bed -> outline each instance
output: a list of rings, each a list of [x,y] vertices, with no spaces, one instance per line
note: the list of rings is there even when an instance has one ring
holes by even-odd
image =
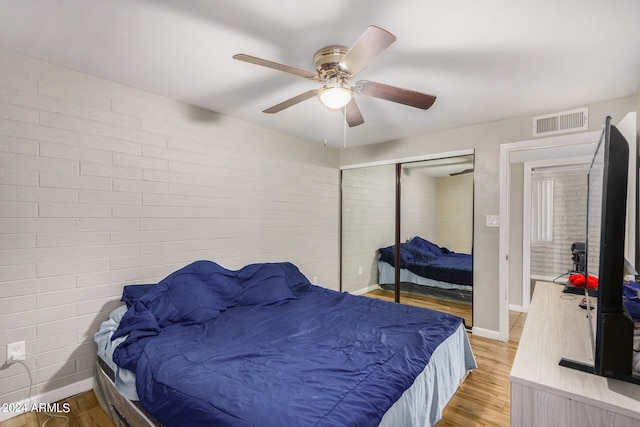
[[[426,294],[432,296],[446,298],[464,302],[471,302],[473,281],[473,266],[472,255],[468,254],[455,252],[440,246],[419,236],[415,236],[405,243],[400,243],[400,275],[401,289],[406,291]],[[387,289],[393,289],[395,285],[395,245],[377,249],[379,253],[378,266],[378,280],[381,287]]]
[[[252,264],[234,272],[209,261],[198,261],[173,273],[157,284],[126,286],[123,295],[124,305],[113,311],[95,335],[98,351],[96,394],[100,403],[118,425],[323,426],[404,426],[433,425],[440,419],[443,409],[469,371],[476,367],[462,319],[450,314],[337,292],[311,284],[292,263]]]

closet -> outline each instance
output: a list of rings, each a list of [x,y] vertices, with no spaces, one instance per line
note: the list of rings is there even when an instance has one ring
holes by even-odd
[[[473,153],[469,155],[346,168],[341,171],[341,290],[357,294],[372,292],[385,295],[397,302],[424,305],[464,317],[468,328],[472,326],[473,180]],[[432,257],[433,253],[441,254],[441,258]],[[407,264],[407,260],[416,262]]]

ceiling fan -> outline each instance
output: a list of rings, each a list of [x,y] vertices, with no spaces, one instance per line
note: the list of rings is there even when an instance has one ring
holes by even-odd
[[[281,71],[294,76],[322,83],[322,87],[304,92],[264,110],[263,113],[276,113],[315,96],[328,108],[334,110],[342,109],[349,127],[353,127],[364,123],[364,119],[354,97],[354,93],[386,100],[425,110],[431,107],[436,100],[435,96],[368,80],[361,80],[352,85],[349,81],[361,71],[379,54],[396,40],[395,36],[389,32],[376,26],[369,26],[352,47],[330,46],[318,50],[314,55],[315,73],[245,54],[236,54],[232,58],[242,61]]]

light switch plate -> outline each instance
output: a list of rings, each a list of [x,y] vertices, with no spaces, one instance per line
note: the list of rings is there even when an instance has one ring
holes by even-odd
[[[500,223],[500,219],[499,215],[486,215],[486,227],[499,227]]]

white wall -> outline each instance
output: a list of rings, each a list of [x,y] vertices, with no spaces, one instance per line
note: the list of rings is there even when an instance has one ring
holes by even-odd
[[[5,344],[25,339],[27,352],[38,356],[40,391],[59,400],[92,383],[96,349],[92,337],[110,309],[117,307],[123,284],[155,282],[174,270],[198,259],[211,259],[232,270],[253,262],[292,261],[310,278],[317,276],[321,285],[338,289],[339,151],[177,102],[0,50],[0,347],[0,402],[17,402],[27,398],[30,381],[24,364],[5,365]],[[26,365],[33,369],[35,360],[27,358]]]
[[[421,135],[375,145],[348,148],[341,152],[341,165],[348,165],[415,157],[459,150],[474,149],[475,156],[474,177],[474,330],[486,331],[489,336],[499,331],[499,304],[501,297],[499,290],[499,229],[484,226],[486,215],[499,214],[499,175],[500,144],[523,141],[532,139],[532,117],[517,117],[500,121]],[[636,101],[633,97],[589,105],[589,131],[599,130],[606,116],[610,115],[620,121],[629,111],[635,111]],[[540,114],[554,112],[541,110]],[[581,106],[567,106],[567,109]]]

